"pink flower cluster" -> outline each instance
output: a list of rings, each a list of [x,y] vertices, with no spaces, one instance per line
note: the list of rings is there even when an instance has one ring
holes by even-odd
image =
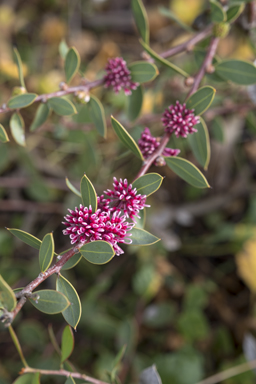
[[[105,87],[112,87],[117,94],[123,88],[126,95],[131,95],[132,91],[138,87],[139,83],[132,82],[131,77],[131,73],[127,67],[126,62],[123,58],[119,57],[108,60],[108,63],[105,69],[107,73],[104,78]]]
[[[113,247],[117,255],[124,253],[117,243],[131,244],[133,240],[128,237],[132,235],[126,233],[134,227],[135,223],[126,221],[129,219],[135,222],[134,218],[138,216],[139,211],[147,207],[146,203],[146,195],[137,194],[136,188],[132,188],[132,184],[128,185],[126,178],[124,181],[114,178],[114,190],[109,189],[104,192],[107,196],[105,199],[104,195],[98,196],[98,210],[93,214],[91,206],[89,208],[82,205],[74,210],[68,210],[70,214],[63,217],[66,221],[62,223],[67,227],[63,232],[64,235],[69,235],[72,244],[80,242],[86,243],[91,241],[102,240],[109,242]]]
[[[176,101],[176,105],[170,105],[165,111],[163,115],[162,121],[166,132],[173,133],[177,136],[187,137],[188,134],[193,133],[198,131],[193,127],[200,122],[199,116],[194,116],[194,110],[190,110],[186,108],[186,104],[180,104],[179,101]]]
[[[138,145],[145,160],[146,159],[147,159],[156,151],[160,144],[160,140],[157,138],[151,135],[150,129],[146,127],[143,132],[142,131],[141,137],[138,142]],[[165,148],[162,153],[161,155],[167,157],[172,156],[176,156],[180,153],[180,149]],[[158,165],[157,161],[155,161],[155,165]],[[166,165],[163,162],[162,165]]]

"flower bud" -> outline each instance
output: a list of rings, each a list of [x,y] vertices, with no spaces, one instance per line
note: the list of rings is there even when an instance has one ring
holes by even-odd
[[[219,22],[219,23],[214,24],[213,29],[213,33],[215,37],[221,38],[225,38],[228,34],[230,29],[230,25],[227,23],[223,22]]]
[[[13,88],[12,92],[12,96],[16,96],[26,93],[26,89],[23,87],[17,87],[17,86]]]

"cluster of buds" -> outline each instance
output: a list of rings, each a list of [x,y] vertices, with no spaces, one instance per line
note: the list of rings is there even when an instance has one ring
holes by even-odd
[[[136,83],[131,80],[131,73],[127,67],[126,62],[123,58],[116,57],[118,58],[110,59],[109,58],[108,63],[105,69],[107,73],[104,78],[105,87],[113,87],[114,91],[118,94],[121,89],[123,89],[126,95],[131,95],[132,91],[136,89],[139,85],[139,83]]]

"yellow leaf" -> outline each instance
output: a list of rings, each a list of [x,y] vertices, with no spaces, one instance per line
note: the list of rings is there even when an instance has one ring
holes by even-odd
[[[202,0],[173,0],[171,4],[171,8],[172,10],[179,19],[184,22],[189,24],[193,22],[195,18],[199,15],[202,10],[203,4],[204,6],[204,1]]]
[[[256,293],[256,237],[253,237],[245,242],[243,248],[243,250],[238,253],[235,258],[236,258],[236,262],[238,270],[238,273],[252,292]]]

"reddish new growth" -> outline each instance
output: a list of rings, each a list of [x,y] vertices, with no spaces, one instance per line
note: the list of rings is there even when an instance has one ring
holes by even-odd
[[[105,212],[99,209],[93,214],[91,206],[88,208],[81,205],[78,209],[77,206],[74,211],[69,209],[70,216],[69,214],[64,217],[66,221],[62,223],[68,227],[63,232],[64,235],[69,235],[72,244],[83,242],[85,243],[98,240],[102,240],[106,241],[112,245],[117,256],[125,252],[119,247],[118,243],[130,244],[133,241],[128,237],[132,235],[126,233],[133,228],[134,224],[126,221],[126,215],[121,215],[121,211],[115,211],[112,215],[111,211]]]
[[[193,127],[200,122],[199,117],[194,115],[194,109],[190,110],[186,108],[186,104],[180,104],[179,101],[176,101],[176,105],[170,105],[163,114],[163,118],[161,119],[165,128],[165,131],[169,133],[174,133],[177,137],[181,136],[186,138],[188,134],[193,133],[198,131]]]
[[[150,206],[145,204],[146,202],[146,195],[137,194],[137,189],[132,187],[132,184],[128,185],[127,179],[122,180],[118,181],[114,176],[113,181],[114,190],[109,190],[103,192],[109,197],[105,200],[109,207],[109,210],[113,212],[116,211],[122,210],[127,218],[129,218],[136,222],[135,217],[139,217],[139,211]]]
[[[157,138],[151,135],[150,129],[146,127],[142,133],[141,136],[140,140],[138,141],[138,145],[145,160],[146,159],[147,159],[156,151],[160,144],[160,140]],[[162,153],[161,155],[167,157],[172,156],[176,156],[180,153],[180,149],[165,148]],[[155,165],[159,165],[157,159],[154,163]],[[165,165],[165,162],[162,162],[161,165]]]
[[[131,77],[131,73],[127,67],[126,62],[123,58],[116,57],[118,58],[110,59],[109,58],[108,63],[105,69],[107,73],[104,78],[105,87],[112,87],[117,94],[123,88],[126,95],[131,95],[131,91],[136,89],[139,85],[139,83],[132,82]]]

